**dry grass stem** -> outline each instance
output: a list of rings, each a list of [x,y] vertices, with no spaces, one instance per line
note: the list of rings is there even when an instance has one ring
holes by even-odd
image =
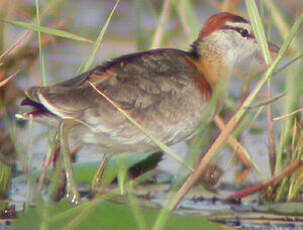
[[[295,114],[303,111],[303,107],[301,108],[296,110],[290,113],[286,114],[285,115],[273,118],[273,121],[277,121],[288,118],[291,116],[295,115]]]
[[[0,84],[0,88],[6,86],[4,85],[8,84],[10,80],[11,80],[16,76],[19,71],[18,69],[18,71],[12,74],[7,78],[1,81]]]
[[[276,153],[275,136],[274,125],[272,111],[272,105],[270,102],[267,106],[267,120],[268,138],[268,146],[269,160],[271,175],[273,176],[274,174],[276,162]],[[271,98],[272,93],[271,92],[271,85],[270,81],[268,81],[267,96],[267,98]]]
[[[159,48],[161,45],[161,41],[163,36],[163,32],[165,27],[166,21],[167,21],[169,17],[169,13],[171,4],[170,0],[165,0],[164,4],[163,2],[163,7],[161,15],[159,21],[158,26],[154,34],[154,36],[152,42],[151,49]]]
[[[232,199],[239,199],[252,194],[259,191],[263,190],[269,187],[270,186],[275,186],[280,183],[283,179],[287,178],[294,174],[294,173],[302,168],[303,162],[303,157],[300,158],[292,163],[278,174],[266,182],[243,190],[233,195],[226,198],[227,200]]]
[[[40,176],[39,177],[36,192],[37,190],[37,194],[41,194],[40,193],[43,188],[44,183],[47,173],[47,168],[52,164],[50,163],[54,162],[55,156],[59,153],[60,149],[60,143],[59,139],[57,139],[55,144],[51,151],[51,153],[43,160],[42,167],[42,172]]]

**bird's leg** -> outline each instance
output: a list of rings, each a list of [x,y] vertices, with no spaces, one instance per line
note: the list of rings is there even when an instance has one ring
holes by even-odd
[[[110,155],[104,154],[104,156],[93,178],[92,183],[92,189],[93,191],[97,189],[98,187],[98,186],[102,185],[102,176],[104,172],[105,168],[111,157]]]
[[[61,156],[63,157],[63,161],[65,169],[66,177],[66,192],[67,198],[73,202],[74,203],[78,203],[80,200],[80,196],[78,191],[76,182],[74,177],[70,155],[68,143],[68,132],[73,126],[73,121],[63,120],[60,124],[59,130],[59,134],[61,150]]]

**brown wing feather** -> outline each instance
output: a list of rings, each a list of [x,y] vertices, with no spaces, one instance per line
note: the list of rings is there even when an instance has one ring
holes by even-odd
[[[68,81],[49,87],[40,88],[32,98],[38,98],[39,102],[41,103],[53,113],[60,117],[73,117],[89,123],[89,117],[85,114],[88,110],[92,113],[102,117],[103,114],[112,113],[113,107],[88,84],[88,80],[95,84],[97,88],[118,104],[123,109],[135,113],[140,110],[159,106],[161,101],[173,99],[176,94],[182,95],[182,90],[187,87],[193,87],[193,83],[198,88],[203,96],[204,100],[208,100],[209,86],[204,80],[199,80],[200,74],[184,59],[188,58],[188,54],[182,51],[170,49],[162,49],[136,54],[124,56],[97,67],[90,71]]]

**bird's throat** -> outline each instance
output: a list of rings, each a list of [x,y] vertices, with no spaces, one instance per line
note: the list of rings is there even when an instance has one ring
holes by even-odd
[[[219,85],[221,86],[226,84],[227,86],[231,72],[231,67],[225,63],[223,58],[219,57],[216,58],[212,57],[211,58],[204,56],[200,56],[199,60],[194,61],[194,63],[199,72],[203,75],[212,88],[213,89],[217,88]]]

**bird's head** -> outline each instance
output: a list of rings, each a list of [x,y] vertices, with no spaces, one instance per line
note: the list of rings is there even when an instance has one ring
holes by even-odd
[[[249,21],[240,16],[225,12],[212,15],[205,23],[196,41],[192,45],[192,49],[191,53],[196,57],[196,64],[198,68],[204,75],[210,84],[214,86],[221,80],[228,78],[230,75],[235,63],[241,61],[255,53],[258,49],[258,44]],[[272,52],[277,52],[278,47],[269,43],[269,47]]]
[[[233,66],[235,62],[242,60],[252,54],[256,51],[258,46],[249,21],[248,21],[240,16],[231,14],[232,13],[223,12],[212,16],[207,20],[202,29],[199,35],[197,40],[194,42],[193,47],[197,53],[199,55],[205,58],[215,59],[219,58],[224,60],[225,64]]]

